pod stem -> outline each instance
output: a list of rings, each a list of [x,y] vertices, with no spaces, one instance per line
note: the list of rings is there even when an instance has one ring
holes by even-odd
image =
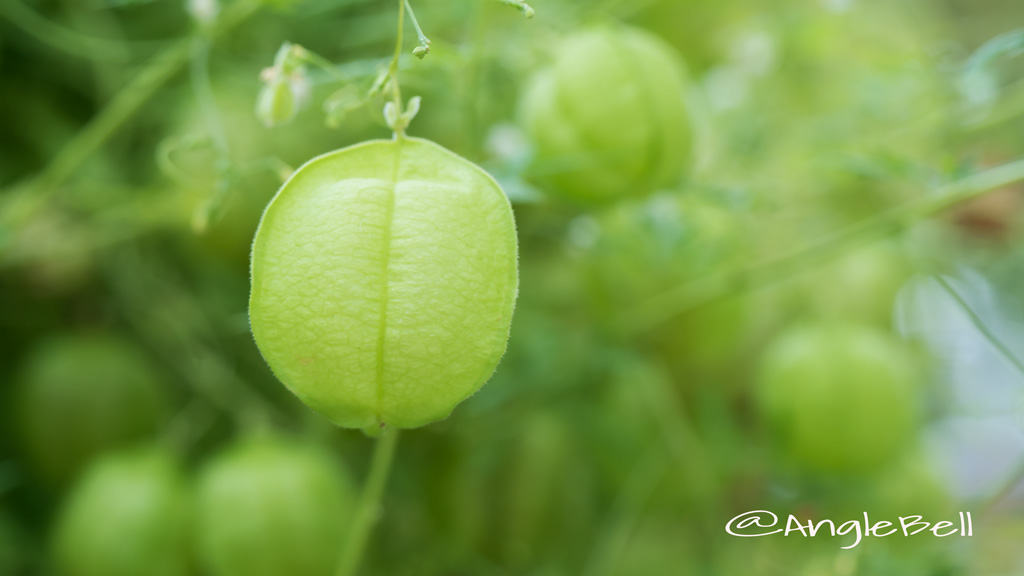
[[[401,54],[403,41],[405,12],[406,0],[397,0],[399,5],[396,38],[396,44],[393,58],[389,66],[388,73],[390,80],[390,84],[392,100],[396,110],[396,118],[401,116],[402,112],[402,101],[398,75],[399,69],[399,62]],[[391,126],[395,133],[395,138],[400,139],[404,137],[404,129],[396,126]]]
[[[353,576],[356,572],[374,527],[380,515],[381,499],[390,471],[396,448],[399,435],[399,429],[383,428],[380,436],[376,439],[368,476],[356,508],[354,516],[346,538],[335,574],[339,576]]]

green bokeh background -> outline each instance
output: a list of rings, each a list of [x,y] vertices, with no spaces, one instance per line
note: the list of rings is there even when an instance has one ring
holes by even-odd
[[[444,421],[403,433],[361,575],[1000,575],[1024,573],[1024,497],[1014,488],[1024,470],[1024,372],[1013,365],[1024,353],[1024,188],[1010,183],[935,215],[902,220],[881,239],[833,243],[823,259],[800,249],[942,191],[941,185],[1024,158],[1024,32],[1024,4],[1007,0],[595,0],[537,0],[533,20],[493,0],[410,0],[433,45],[423,61],[411,56],[417,38],[407,22],[400,76],[403,95],[423,97],[408,133],[433,140],[489,170],[513,201],[520,242],[520,292],[507,351],[491,381]],[[264,364],[248,328],[249,248],[261,211],[288,173],[315,155],[373,138],[388,138],[380,96],[364,96],[393,51],[397,2],[380,0],[236,0],[222,5],[212,27],[197,23],[188,10],[217,4],[171,0],[0,0],[0,575],[233,575],[269,570],[296,576],[331,574],[375,441],[358,431],[338,429],[290,395]],[[546,156],[523,106],[532,80],[557,61],[562,40],[583,30],[628,28],[652,34],[679,63],[689,120],[667,139],[679,153],[650,161],[617,158],[657,185],[588,204],[585,190],[618,164],[586,161],[587,174],[564,173],[565,159]],[[848,551],[846,536],[733,538],[724,527],[738,513],[761,509],[818,521],[922,515],[934,522],[972,511],[974,537],[869,539]],[[660,118],[586,87],[607,81],[603,51],[564,64],[573,118],[542,101],[544,127],[586,118],[591,143],[674,130],[679,118]],[[299,44],[333,65],[306,69],[309,92],[292,122],[268,129],[254,113],[264,70],[284,41]],[[996,436],[940,433],[963,419],[996,429]],[[714,282],[737,270],[754,271],[729,284]],[[983,46],[1000,47],[990,59],[971,58]]]

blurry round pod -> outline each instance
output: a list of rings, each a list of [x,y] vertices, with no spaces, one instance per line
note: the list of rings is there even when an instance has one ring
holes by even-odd
[[[791,308],[806,309],[809,302],[816,316],[827,319],[865,322],[888,328],[892,324],[893,312],[898,292],[913,272],[908,258],[897,244],[889,241],[880,241],[857,249],[802,276],[802,289],[792,292]]]
[[[116,335],[104,333],[84,333],[58,336],[41,343],[29,354],[20,376],[16,416],[24,441],[28,459],[46,481],[60,483],[69,479],[87,462],[99,453],[152,434],[156,431],[164,411],[165,399],[160,375],[136,346]]]
[[[210,461],[199,476],[197,487],[197,527],[198,553],[201,566],[212,576],[327,576],[333,573],[354,499],[350,480],[329,452],[317,446],[279,437],[260,437],[242,441]]]
[[[668,290],[738,264],[748,252],[747,236],[742,217],[722,204],[702,197],[663,193],[650,198],[621,203],[594,219],[597,232],[591,245],[586,248],[585,258],[595,310],[614,330],[616,321],[629,311],[645,305]],[[654,335],[670,357],[692,369],[714,366],[737,351],[746,336],[748,309],[744,297],[732,297],[673,316],[666,315]]]
[[[95,462],[76,485],[59,516],[54,534],[54,555],[62,574],[66,576],[185,576],[191,573],[188,540],[190,506],[188,493],[174,456],[158,448],[147,447],[107,456]]]
[[[688,83],[683,62],[674,50],[657,37],[643,30],[622,26],[606,26],[587,30],[568,36],[555,51],[553,65],[533,76],[521,98],[519,116],[535,147],[535,160],[531,172],[549,185],[552,191],[578,203],[589,204],[605,203],[626,197],[644,195],[658,188],[677,184],[689,167],[694,136]]]
[[[781,447],[799,466],[810,471],[841,474],[857,474],[878,470],[902,455],[915,439],[919,417],[918,394],[922,374],[918,356],[900,340],[883,330],[865,325],[835,323],[794,327],[769,344],[761,361],[757,384],[756,397],[761,414],[776,434]]]

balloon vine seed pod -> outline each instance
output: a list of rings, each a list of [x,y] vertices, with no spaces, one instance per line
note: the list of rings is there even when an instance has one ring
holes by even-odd
[[[760,412],[775,434],[781,447],[800,466],[815,472],[856,474],[872,472],[895,460],[913,443],[919,419],[917,393],[921,374],[918,359],[901,341],[886,331],[871,325],[834,322],[794,327],[777,338],[766,350],[757,379],[756,398]]]
[[[338,554],[337,543],[344,536],[351,519],[354,489],[346,470],[336,463],[330,452],[319,446],[281,437],[269,436],[248,439],[238,443],[211,459],[200,472],[196,485],[196,551],[200,565],[210,576],[276,576],[282,574],[294,574],[306,576],[327,576],[333,573]]]
[[[53,554],[61,574],[68,576],[131,576],[141,574],[160,576],[185,576],[190,573],[188,537],[191,522],[189,493],[175,456],[160,447],[146,447],[108,455],[97,460],[89,467],[64,504],[54,529]]]
[[[278,378],[308,405],[344,427],[364,428],[389,424],[398,427],[417,427],[446,417],[456,405],[477,390],[491,375],[504,351],[517,291],[517,243],[511,206],[498,185],[477,166],[431,142],[402,136],[390,141],[372,141],[317,157],[296,171],[267,208],[253,243],[250,315],[255,341]]]
[[[598,27],[571,35],[557,48],[553,65],[537,74],[528,85],[521,101],[520,118],[535,147],[534,174],[562,196],[581,204],[600,204],[631,196],[640,196],[680,181],[690,160],[693,136],[688,84],[681,59],[671,48],[658,38],[642,30],[625,27]]]

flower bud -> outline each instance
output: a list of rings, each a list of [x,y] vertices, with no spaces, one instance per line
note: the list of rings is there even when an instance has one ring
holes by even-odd
[[[261,122],[268,127],[280,126],[289,123],[295,116],[298,109],[296,99],[288,82],[280,78],[275,78],[266,84],[261,90],[259,94],[256,109],[256,115]]]

